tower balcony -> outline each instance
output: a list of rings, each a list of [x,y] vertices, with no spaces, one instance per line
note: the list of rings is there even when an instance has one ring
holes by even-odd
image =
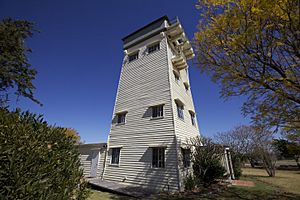
[[[179,70],[181,70],[187,68],[187,64],[185,55],[181,52],[176,52],[178,53],[175,53],[173,57],[171,59],[173,66],[177,68]]]
[[[168,42],[170,46],[174,53],[173,52],[172,62],[175,67],[179,70],[181,70],[187,68],[187,60],[191,59],[195,56],[191,45],[186,35],[182,26],[178,19],[178,18],[175,19],[170,21],[170,25],[171,26],[167,27],[166,33],[168,40]]]

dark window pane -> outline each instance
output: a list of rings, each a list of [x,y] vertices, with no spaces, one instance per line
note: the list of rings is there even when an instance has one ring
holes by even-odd
[[[195,115],[192,113],[190,113],[191,117],[191,121],[192,125],[195,125]]]
[[[121,114],[117,114],[118,121],[116,122],[119,124],[124,124],[125,122],[126,113],[119,113]]]
[[[131,55],[130,54],[128,59],[129,61],[130,62],[138,59],[138,51],[137,53]]]
[[[160,106],[153,106],[152,109],[152,118],[161,117],[163,117],[163,105],[158,105]]]
[[[180,78],[174,71],[173,73],[175,78],[175,82],[178,84],[179,84],[179,80]]]
[[[158,116],[157,109],[158,111],[157,107],[152,107],[152,112],[153,110],[152,115],[153,119],[154,118]]]
[[[119,164],[120,149],[121,148],[112,148],[112,157],[111,164]]]
[[[191,154],[190,149],[182,149],[182,151],[183,163],[184,167],[190,167],[191,159]]]
[[[158,43],[156,44],[155,44],[151,46],[148,47],[148,53],[151,53],[156,51],[160,49],[160,44]]]
[[[165,166],[165,149],[163,148],[152,148],[152,167],[157,168],[164,168]]]
[[[177,113],[179,118],[184,119],[183,106],[177,104]]]

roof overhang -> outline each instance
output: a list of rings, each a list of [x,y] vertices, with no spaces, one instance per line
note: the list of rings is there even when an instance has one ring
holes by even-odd
[[[97,150],[95,149],[99,149],[106,148],[107,147],[107,143],[90,143],[88,144],[77,144],[76,147],[77,145],[79,149],[88,148],[93,149]]]

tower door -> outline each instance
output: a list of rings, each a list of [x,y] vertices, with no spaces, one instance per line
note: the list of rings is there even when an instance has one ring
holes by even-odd
[[[92,159],[91,164],[90,177],[97,177],[97,171],[99,158],[99,154],[100,154],[99,150],[95,150],[93,151],[92,152]]]

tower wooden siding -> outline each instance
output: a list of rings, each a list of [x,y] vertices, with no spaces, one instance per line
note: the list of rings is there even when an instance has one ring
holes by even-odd
[[[174,53],[169,40],[165,32],[167,31],[165,26],[168,22],[165,20],[163,24],[158,24],[157,27],[162,27],[161,31],[142,41],[132,45],[126,49],[123,62],[113,114],[111,129],[109,134],[108,143],[109,152],[106,161],[103,178],[107,180],[123,182],[158,190],[167,189],[174,191],[182,189],[182,185],[184,173],[181,172],[180,153],[181,143],[185,143],[188,138],[198,136],[199,133],[197,125],[192,127],[189,110],[195,112],[192,98],[191,91],[186,92],[182,80],[188,83],[188,75],[184,69],[179,71],[181,79],[178,85],[176,82],[173,73],[174,68],[171,60]],[[160,147],[166,147],[165,154],[165,168],[152,168],[152,147]],[[151,119],[151,106],[164,104],[164,118],[155,119]],[[184,104],[184,121],[178,119],[175,99],[180,99]],[[119,165],[112,165],[111,162],[112,153],[111,148],[121,148]],[[160,49],[148,55],[147,46],[158,42],[160,45]],[[117,114],[126,112],[126,121],[124,125],[117,124]],[[138,51],[138,59],[128,63],[128,55]]]

